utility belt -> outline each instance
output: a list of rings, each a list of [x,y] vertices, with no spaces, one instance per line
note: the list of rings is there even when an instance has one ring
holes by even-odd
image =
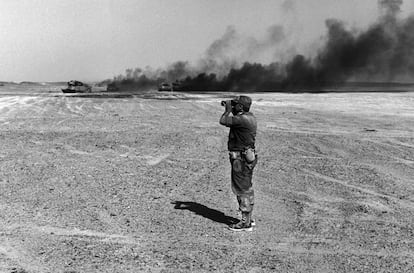
[[[247,148],[242,151],[229,151],[230,158],[234,160],[237,159],[244,159],[249,163],[255,161],[257,155],[255,149],[251,148]]]

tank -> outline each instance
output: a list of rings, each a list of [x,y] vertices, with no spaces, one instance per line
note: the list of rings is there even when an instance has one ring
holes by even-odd
[[[91,86],[90,86],[79,81],[73,80],[72,80],[67,83],[68,85],[69,86],[61,91],[64,93],[90,93],[92,90]]]

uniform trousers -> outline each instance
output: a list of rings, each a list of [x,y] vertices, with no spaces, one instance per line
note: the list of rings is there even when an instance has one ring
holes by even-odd
[[[237,198],[239,208],[241,212],[250,213],[252,212],[254,204],[254,193],[252,181],[253,170],[257,163],[257,154],[254,161],[250,163],[247,162],[242,153],[234,153],[230,152],[231,174],[231,181],[232,189]]]

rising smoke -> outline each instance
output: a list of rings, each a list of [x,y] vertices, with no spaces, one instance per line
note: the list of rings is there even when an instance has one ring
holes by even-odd
[[[127,70],[126,76],[115,77],[114,82],[133,84],[135,89],[148,89],[153,88],[162,81],[169,81],[180,80],[184,89],[197,91],[201,90],[260,91],[283,90],[317,88],[340,84],[349,81],[374,81],[379,82],[402,81],[414,81],[414,15],[404,19],[398,17],[403,0],[378,0],[381,14],[377,21],[365,30],[348,30],[343,22],[331,18],[326,21],[327,33],[325,42],[313,58],[300,55],[292,56],[291,60],[284,63],[278,62],[246,62],[242,63],[238,60],[258,59],[262,58],[275,59],[279,48],[284,45],[285,33],[283,27],[277,25],[269,27],[266,37],[260,40],[252,38],[244,38],[239,35],[234,27],[229,26],[223,36],[212,43],[206,52],[206,56],[195,65],[191,65],[187,62],[177,62],[164,69],[153,70],[149,68],[143,69]],[[292,8],[292,1],[285,1],[285,8]]]

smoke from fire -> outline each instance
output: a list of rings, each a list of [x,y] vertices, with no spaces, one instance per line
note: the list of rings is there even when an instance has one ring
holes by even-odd
[[[278,56],[292,52],[285,42],[285,32],[282,26],[274,25],[269,28],[264,39],[246,38],[239,35],[234,27],[230,26],[221,38],[214,41],[206,51],[205,57],[194,64],[187,62],[179,61],[163,69],[153,70],[151,68],[127,70],[126,75],[116,77],[113,81],[133,84],[135,89],[147,89],[154,88],[159,82],[180,80],[183,88],[187,90],[204,90],[259,91],[282,90],[296,88],[315,88],[344,83],[348,81],[374,81],[378,82],[401,81],[412,81],[414,77],[414,15],[402,19],[398,16],[403,0],[379,0],[380,16],[376,22],[364,30],[348,30],[345,23],[334,19],[328,19],[325,24],[327,29],[326,40],[322,46],[312,58],[300,54],[292,55],[288,61],[282,62]]]

